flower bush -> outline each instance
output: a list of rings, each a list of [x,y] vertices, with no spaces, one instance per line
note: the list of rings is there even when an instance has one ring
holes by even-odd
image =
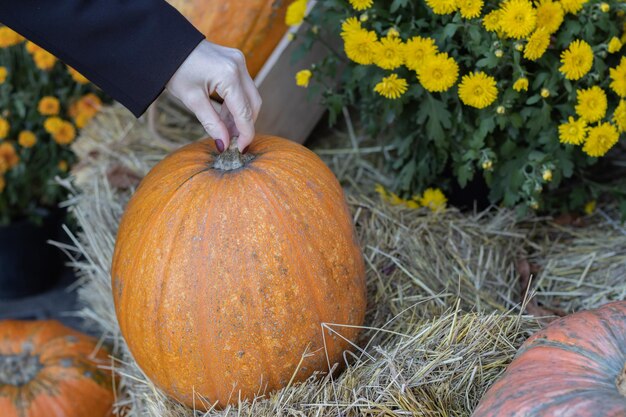
[[[58,61],[53,55],[6,27],[0,28],[0,226],[17,219],[26,218],[37,221],[41,215],[41,208],[52,208],[65,197],[63,189],[54,183],[54,177],[66,177],[70,168],[76,161],[76,157],[70,147],[78,132],[100,109],[103,97],[100,91],[78,72]]]
[[[595,1],[591,0],[503,0],[320,0],[305,17],[306,0],[294,2],[290,25],[308,21],[302,53],[316,43],[325,44],[331,52],[325,59],[297,74],[297,83],[321,95],[333,122],[346,104],[357,107],[364,129],[394,150],[391,167],[397,174],[391,188],[402,197],[418,195],[430,187],[453,188],[453,180],[462,187],[480,175],[490,188],[489,199],[494,203],[517,207],[522,212],[528,209],[581,210],[605,191],[619,197],[626,215],[626,188],[596,180],[593,173],[620,151],[616,145],[626,129],[626,26],[624,17],[626,5],[622,0]]]

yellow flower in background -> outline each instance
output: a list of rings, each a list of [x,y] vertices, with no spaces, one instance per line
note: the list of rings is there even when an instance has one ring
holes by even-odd
[[[77,103],[77,110],[78,114],[85,114],[91,117],[95,116],[100,110],[102,106],[102,102],[100,98],[96,94],[92,93],[88,93],[81,98]]]
[[[513,89],[518,92],[524,91],[528,91],[529,81],[526,77],[521,77],[517,79],[513,85]]]
[[[608,52],[610,53],[614,53],[619,51],[622,47],[622,43],[620,39],[616,37],[613,37],[609,42],[607,48]]]
[[[547,98],[551,96],[551,94],[550,90],[546,88],[542,88],[540,94],[543,98]]]
[[[574,40],[561,55],[561,60],[562,66],[558,69],[568,80],[578,80],[588,73],[592,68],[594,56],[590,45],[583,40]]]
[[[25,46],[27,51],[31,54],[33,54],[38,51],[45,50],[31,41],[27,41]]]
[[[73,68],[69,66],[67,66],[68,71],[72,79],[79,84],[85,84],[89,82],[89,80],[76,70]]]
[[[621,99],[620,103],[615,110],[612,119],[615,124],[620,132],[626,132],[626,101]]]
[[[362,29],[361,22],[355,17],[350,17],[348,18],[342,22],[341,31],[342,29],[341,36],[344,40],[346,36],[350,33],[357,30],[361,30]]]
[[[534,61],[542,57],[550,44],[550,33],[546,30],[542,28],[539,28],[531,35],[525,47],[524,54],[524,58]]]
[[[610,5],[607,3],[604,2],[600,4],[600,10],[605,13],[609,12],[610,10]]]
[[[5,82],[8,75],[8,71],[6,67],[2,66],[0,66],[0,84],[2,84]]]
[[[587,122],[591,123],[599,121],[606,115],[607,107],[607,97],[603,89],[597,86],[593,86],[592,88],[577,90],[577,103],[575,107],[576,113]]]
[[[25,40],[24,38],[16,32],[6,26],[2,26],[0,29],[0,48],[5,48],[13,46],[18,44]]]
[[[299,25],[303,20],[305,16],[306,12],[307,4],[307,0],[296,0],[288,6],[285,16],[285,22],[288,26],[292,26]]]
[[[69,167],[68,162],[64,160],[60,160],[58,164],[58,169],[63,172],[67,172],[67,171]]]
[[[595,200],[590,200],[592,201],[587,202],[584,207],[584,211],[587,215],[591,215],[595,210],[596,208],[596,204],[597,204]]]
[[[407,81],[403,78],[399,78],[395,73],[383,78],[374,88],[374,91],[386,98],[391,99],[396,99],[400,97],[407,91],[408,85]]]
[[[392,27],[392,28],[389,29],[386,36],[390,38],[397,38],[401,35],[400,34],[397,29]]]
[[[29,131],[25,130],[25,131],[20,132],[18,136],[18,141],[19,145],[25,148],[29,148],[33,147],[36,143],[37,142],[37,138],[35,134],[31,131]]]
[[[576,14],[581,10],[583,6],[587,1],[588,0],[561,0],[561,4],[563,8],[566,13]]]
[[[504,52],[500,49],[496,49],[498,50],[494,51],[494,55],[498,58],[502,58],[504,54]]]
[[[20,159],[13,145],[7,142],[5,142],[0,144],[0,173],[3,173],[11,169],[18,164]]]
[[[63,122],[62,118],[56,117],[48,117],[44,122],[44,128],[48,133],[53,134],[60,128]]]
[[[71,143],[74,139],[76,135],[76,132],[73,124],[66,121],[62,121],[60,125],[52,135],[55,142],[61,145],[66,145]]]
[[[457,4],[457,0],[426,0],[427,5],[432,9],[435,14],[443,15],[451,13],[457,10],[458,6]]]
[[[542,174],[542,178],[545,182],[549,182],[552,181],[553,177],[553,173],[552,170],[548,169],[545,169]]]
[[[427,91],[434,92],[441,92],[449,90],[457,81],[459,69],[458,65],[454,59],[449,57],[447,53],[438,53],[428,58],[423,64],[421,69],[418,73],[418,79],[422,85]]]
[[[0,139],[5,139],[8,135],[10,131],[10,124],[5,118],[1,117],[0,118]]]
[[[419,208],[419,203],[414,199],[409,200],[403,199],[396,194],[392,192],[388,192],[381,184],[375,184],[375,191],[380,195],[381,199],[388,202],[392,205],[396,206],[397,205],[403,205],[409,208],[413,208],[414,209]]]
[[[349,1],[351,5],[355,10],[360,11],[368,9],[373,5],[373,0],[349,0]]]
[[[371,64],[373,62],[374,52],[374,46],[377,41],[377,36],[375,32],[362,29],[356,30],[346,34],[344,45],[345,52],[349,59],[350,59],[358,64],[365,65]]]
[[[610,72],[611,82],[610,87],[619,97],[626,98],[626,57],[623,56],[618,66],[614,68],[610,68]]]
[[[609,123],[601,123],[589,129],[589,135],[583,147],[584,152],[593,157],[600,157],[605,155],[617,142],[619,138],[619,133],[616,127]]]
[[[54,97],[50,96],[46,96],[39,100],[38,109],[39,113],[45,116],[50,116],[58,114],[60,109],[60,103],[58,99]]]
[[[458,8],[459,6],[460,13],[463,18],[470,19],[480,17],[482,9],[484,5],[483,0],[457,0]]]
[[[399,37],[388,37],[383,38],[378,42],[374,44],[374,63],[381,68],[389,70],[395,69],[402,65],[404,61],[404,45]]]
[[[428,188],[424,192],[419,202],[421,206],[430,208],[434,212],[442,210],[446,208],[447,199],[443,193],[440,189],[436,189]]]
[[[546,30],[550,34],[557,32],[564,20],[564,11],[561,3],[557,1],[555,2],[551,0],[540,0],[537,6],[537,29],[542,28]]]
[[[496,113],[500,115],[504,115],[506,112],[506,108],[503,106],[501,105],[496,108]]]
[[[500,28],[507,36],[516,39],[520,39],[528,36],[536,28],[537,14],[530,1],[526,0],[507,0],[501,5],[500,20]]]
[[[483,25],[487,31],[493,32],[497,32],[501,30],[500,19],[501,15],[501,11],[498,9],[492,11],[483,17]]]
[[[461,100],[466,105],[480,109],[487,107],[496,100],[498,93],[495,79],[483,72],[475,73],[463,76],[460,85],[459,83],[458,93]]]
[[[418,73],[426,57],[434,55],[438,52],[438,49],[433,38],[424,38],[420,36],[415,36],[408,40],[405,45],[404,50],[405,55],[404,59],[406,67]]]
[[[587,136],[588,127],[587,126],[587,122],[583,119],[574,119],[574,117],[570,116],[567,122],[562,124],[558,127],[559,137],[559,142],[566,144],[579,145],[584,142]]]
[[[6,186],[6,182],[4,177],[2,176],[0,176],[0,193],[3,192]]]
[[[308,87],[310,79],[312,75],[311,71],[307,69],[303,70],[301,70],[296,73],[295,77],[296,81],[296,85],[302,87]]]
[[[54,66],[56,62],[56,57],[48,52],[44,50],[38,50],[33,55],[33,59],[37,67],[42,70],[46,71],[51,70]]]

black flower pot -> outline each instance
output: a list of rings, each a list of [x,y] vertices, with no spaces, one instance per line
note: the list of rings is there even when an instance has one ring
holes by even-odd
[[[58,281],[64,266],[63,252],[46,242],[50,240],[59,240],[62,230],[61,226],[65,218],[65,210],[56,210],[54,211],[45,211],[41,225],[37,225],[25,219],[16,221],[6,226],[0,226],[0,299],[14,299],[36,294],[47,290],[55,285]]]

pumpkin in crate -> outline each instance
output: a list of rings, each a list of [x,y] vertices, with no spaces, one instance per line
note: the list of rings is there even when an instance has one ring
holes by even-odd
[[[547,328],[534,335],[526,341],[505,373],[483,397],[472,417],[583,417],[587,416],[616,417],[626,416],[626,301],[610,303],[596,310],[579,312],[552,322]]]
[[[196,0],[167,0],[171,5],[175,7],[197,27],[211,42],[225,46],[239,49],[244,53],[249,71],[254,78],[287,31],[287,27],[284,22],[286,10],[292,0],[226,0],[218,1]]]
[[[108,363],[108,353],[97,345],[97,341],[90,337],[68,328],[55,320],[41,321],[29,321],[6,320],[0,322],[0,417],[106,417],[111,416],[114,398],[111,373],[99,367]]]
[[[300,145],[277,137],[257,136],[246,154],[239,153],[233,140],[230,149],[218,156],[213,140],[204,140],[182,147],[155,166],[143,180],[126,208],[119,227],[112,265],[112,286],[116,311],[121,331],[136,362],[154,383],[179,401],[199,407],[203,399],[221,406],[283,387],[292,380],[301,381],[316,372],[328,370],[328,364],[342,363],[344,350],[349,349],[363,321],[366,303],[363,259],[356,239],[351,217],[340,185],[332,173],[314,153]]]

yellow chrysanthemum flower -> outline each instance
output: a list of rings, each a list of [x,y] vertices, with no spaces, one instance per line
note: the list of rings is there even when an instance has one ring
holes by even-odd
[[[7,142],[5,142],[0,144],[0,160],[2,167],[1,173],[3,173],[17,165],[19,163],[20,159],[13,145]]]
[[[76,132],[73,124],[63,120],[52,136],[55,142],[61,145],[66,145],[71,143],[74,139],[76,135]]]
[[[551,94],[550,90],[546,88],[542,88],[540,93],[541,97],[546,98],[550,97],[551,95]]]
[[[616,37],[613,37],[609,42],[607,46],[607,49],[609,53],[614,53],[619,51],[622,47],[622,43],[620,39]]]
[[[424,38],[420,36],[415,36],[406,42],[404,50],[405,54],[405,59],[404,59],[406,67],[418,73],[425,59],[430,56],[434,55],[438,53],[438,49],[433,38]]]
[[[600,5],[600,10],[605,13],[608,13],[610,10],[610,5],[607,3],[606,2],[602,2]]]
[[[306,12],[307,4],[307,0],[296,0],[288,6],[285,16],[285,23],[289,26],[293,26],[301,24],[305,16]]]
[[[76,104],[76,114],[85,114],[90,117],[94,117],[100,110],[102,106],[102,101],[98,96],[93,93],[88,93],[82,97]]]
[[[457,1],[461,16],[467,19],[470,19],[480,17],[482,9],[484,5],[483,0],[457,0]]]
[[[67,171],[69,167],[68,162],[64,160],[60,160],[58,164],[58,169],[63,172],[67,172]]]
[[[29,148],[33,147],[36,143],[37,142],[37,138],[35,134],[31,131],[30,131],[24,130],[26,131],[21,131],[18,136],[18,141],[19,145],[25,148]]]
[[[500,28],[507,36],[516,39],[520,39],[528,36],[536,27],[537,13],[529,0],[507,0],[501,5],[500,20]]]
[[[626,100],[621,100],[620,103],[615,110],[612,119],[615,124],[620,132],[626,132]]]
[[[560,0],[563,8],[564,12],[574,14],[576,14],[581,10],[583,6],[588,0]]]
[[[295,77],[296,81],[296,85],[302,87],[308,87],[310,79],[312,75],[311,71],[307,69],[303,70],[301,70],[296,73]]]
[[[397,37],[391,37],[387,36],[374,44],[374,63],[381,68],[389,70],[395,69],[402,65],[404,61],[404,45],[401,39]]]
[[[10,131],[10,124],[5,118],[1,117],[0,118],[0,139],[5,139],[8,135]]]
[[[614,125],[604,122],[606,123],[601,123],[589,129],[588,137],[583,147],[584,152],[593,157],[600,157],[605,155],[617,142],[619,138],[619,133],[617,129]]]
[[[58,99],[54,97],[50,96],[46,96],[39,100],[38,106],[38,110],[41,115],[47,116],[58,115],[60,108],[60,103]]]
[[[56,117],[50,117],[45,120],[43,126],[47,133],[53,134],[59,129],[63,122],[62,118]]]
[[[513,85],[513,89],[518,92],[524,91],[528,91],[529,81],[526,77],[521,77],[517,79]]]
[[[577,103],[575,107],[576,113],[585,120],[590,123],[596,122],[602,119],[606,115],[607,107],[607,97],[603,89],[597,86],[592,87],[587,89],[577,90]]]
[[[440,189],[435,189],[429,188],[424,191],[422,196],[419,201],[421,206],[430,208],[434,212],[442,210],[446,208],[447,199],[443,193]]]
[[[426,0],[427,5],[432,9],[435,14],[442,15],[452,13],[456,11],[458,7],[457,0]]]
[[[441,92],[449,90],[457,81],[459,69],[458,65],[454,59],[449,57],[447,53],[438,53],[428,58],[423,64],[421,69],[418,74],[418,79],[422,85],[427,91],[434,92]]]
[[[349,1],[351,5],[355,10],[360,11],[368,9],[373,5],[373,0],[349,0]]]
[[[592,68],[594,56],[591,46],[583,40],[574,40],[561,55],[561,60],[562,66],[558,69],[568,80],[578,80],[588,73]]]
[[[542,174],[542,178],[545,182],[549,182],[552,181],[553,177],[553,173],[552,170],[548,169],[545,169]]]
[[[3,25],[0,29],[0,48],[5,48],[13,46],[18,44],[25,40],[23,37],[11,29]]]
[[[568,122],[562,124],[558,127],[559,137],[559,142],[566,144],[579,145],[584,142],[587,136],[588,127],[587,126],[587,122],[583,119],[575,119],[571,115],[568,119]]]
[[[2,84],[5,82],[8,75],[8,71],[6,67],[2,66],[0,66],[0,84]]]
[[[530,37],[525,47],[524,54],[524,58],[534,61],[542,57],[550,44],[550,33],[543,28],[538,28]]]
[[[377,41],[377,36],[375,32],[363,29],[359,29],[346,34],[344,45],[345,52],[349,59],[361,65],[367,65],[372,63],[374,55],[374,46]]]
[[[614,68],[610,68],[610,72],[611,82],[610,87],[619,97],[626,98],[626,57],[623,56],[618,66]]]
[[[494,32],[498,32],[502,29],[500,23],[501,11],[498,9],[492,11],[483,17],[483,25],[487,31]]]
[[[490,105],[496,100],[498,93],[496,79],[482,72],[475,73],[463,76],[460,84],[458,90],[459,97],[464,104],[475,108],[482,109]]]
[[[350,17],[348,18],[342,22],[341,30],[341,37],[345,39],[346,36],[350,33],[357,30],[362,30],[361,22],[355,17]]]
[[[564,11],[560,1],[544,0],[540,0],[537,6],[537,28],[543,28],[550,34],[557,32],[564,20]]]
[[[391,99],[396,99],[400,97],[407,91],[408,85],[407,81],[403,78],[399,78],[395,73],[383,78],[374,88],[374,91],[386,98]]]
[[[38,68],[45,71],[51,70],[54,66],[56,62],[56,57],[50,53],[44,50],[38,50],[32,55],[35,63]]]
[[[69,72],[72,79],[79,84],[85,84],[89,82],[89,80],[76,70],[73,68],[69,66],[67,66],[68,72]]]
[[[587,202],[584,207],[584,211],[587,215],[591,215],[595,210],[597,205],[596,200],[592,200],[588,202]]]

